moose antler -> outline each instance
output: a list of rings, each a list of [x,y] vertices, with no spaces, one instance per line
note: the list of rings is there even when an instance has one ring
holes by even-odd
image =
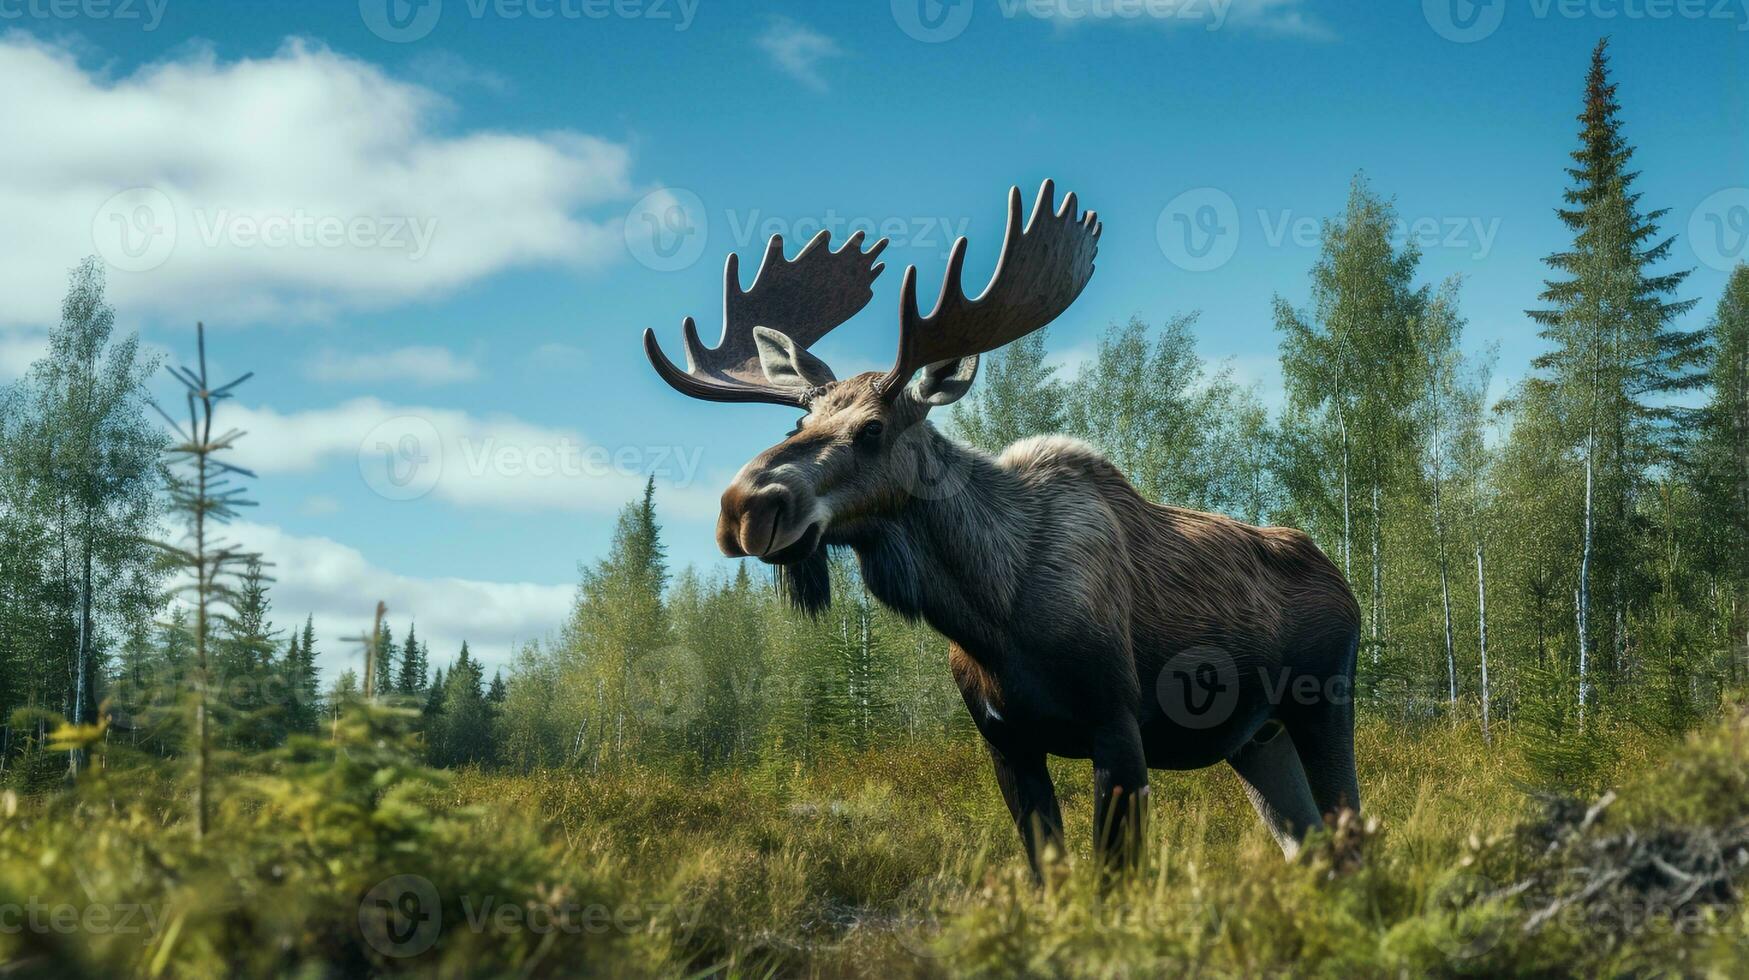
[[[645,352],[658,373],[676,390],[699,399],[730,402],[762,402],[803,406],[807,388],[774,385],[764,376],[752,332],[756,325],[781,331],[804,349],[862,309],[872,297],[871,285],[885,267],[874,261],[888,244],[884,238],[862,251],[863,231],[854,232],[836,252],[829,248],[830,233],[823,229],[792,260],[784,260],[782,236],[772,236],[752,287],[744,291],[740,285],[737,254],[727,256],[724,273],[724,328],[715,348],[703,348],[692,316],[683,321],[683,339],[688,369],[682,372],[660,349],[653,330],[645,329]]]
[[[893,369],[878,382],[881,394],[890,401],[918,369],[931,363],[987,352],[1049,324],[1075,300],[1090,278],[1102,227],[1092,210],[1077,219],[1075,194],[1067,194],[1060,210],[1052,211],[1054,183],[1044,180],[1029,220],[1021,231],[1021,199],[1018,187],[1011,187],[1004,241],[993,277],[978,298],[967,299],[961,283],[967,241],[961,236],[953,246],[938,301],[928,317],[918,315],[915,266],[907,267],[902,286],[898,353]]]

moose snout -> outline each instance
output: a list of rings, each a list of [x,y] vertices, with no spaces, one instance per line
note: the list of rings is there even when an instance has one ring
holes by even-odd
[[[717,534],[718,545],[726,557],[765,557],[787,545],[793,536],[788,525],[797,513],[796,496],[793,490],[781,484],[770,484],[751,489],[738,481],[722,495]]]

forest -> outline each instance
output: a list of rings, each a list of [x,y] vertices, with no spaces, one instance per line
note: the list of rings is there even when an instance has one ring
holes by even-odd
[[[198,976],[214,972],[576,975],[1169,974],[1551,975],[1600,972],[1742,975],[1749,969],[1749,730],[1742,697],[1749,674],[1749,264],[1735,267],[1721,296],[1695,295],[1658,202],[1641,200],[1625,111],[1600,42],[1584,81],[1560,218],[1571,240],[1546,258],[1545,288],[1523,300],[1544,352],[1508,387],[1494,353],[1467,340],[1462,280],[1428,281],[1387,190],[1356,174],[1343,212],[1324,222],[1306,304],[1271,303],[1286,403],[1277,409],[1198,348],[1198,314],[1116,317],[1082,364],[1059,368],[1048,329],[986,357],[974,392],[938,425],[957,440],[994,452],[1030,434],[1069,433],[1101,449],[1149,499],[1307,530],[1349,579],[1364,616],[1356,690],[1364,809],[1283,863],[1226,771],[1161,774],[1146,866],[1110,887],[1074,852],[1034,886],[947,665],[946,640],[870,599],[848,553],[832,559],[834,605],[816,617],[790,609],[763,566],[677,567],[666,556],[657,481],[619,513],[609,552],[585,566],[568,622],[497,668],[420,638],[417,609],[386,609],[361,594],[356,636],[319,636],[307,612],[274,605],[274,558],[229,547],[222,526],[248,502],[254,476],[230,464],[226,405],[248,382],[206,377],[206,350],[171,368],[187,403],[152,404],[147,385],[162,367],[116,329],[99,260],[73,269],[49,353],[0,398],[0,971]],[[1082,765],[1057,772],[1070,824],[1089,821],[1091,785]],[[324,676],[317,658],[338,649],[354,667]]]

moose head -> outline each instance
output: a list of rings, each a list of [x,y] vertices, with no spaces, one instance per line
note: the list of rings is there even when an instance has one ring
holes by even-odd
[[[816,235],[794,259],[784,259],[782,239],[773,235],[752,288],[741,289],[737,256],[729,254],[725,269],[723,333],[715,348],[703,348],[691,316],[682,324],[687,370],[678,369],[662,352],[651,330],[644,332],[645,352],[662,378],[685,395],[715,401],[776,403],[805,412],[785,439],[745,464],[723,495],[716,539],[725,556],[752,556],[774,565],[791,566],[815,556],[823,543],[845,543],[859,525],[890,515],[910,499],[920,444],[913,436],[932,408],[954,402],[971,389],[980,355],[1048,325],[1076,299],[1091,276],[1101,226],[1092,210],[1078,215],[1074,193],[1055,209],[1053,183],[1046,180],[1023,229],[1021,192],[1011,187],[1003,246],[991,282],[976,299],[966,297],[961,284],[967,239],[954,242],[936,307],[925,317],[918,312],[915,266],[907,267],[901,290],[897,355],[892,369],[841,379],[809,348],[869,303],[885,238],[863,251],[861,231],[832,252],[826,230]]]

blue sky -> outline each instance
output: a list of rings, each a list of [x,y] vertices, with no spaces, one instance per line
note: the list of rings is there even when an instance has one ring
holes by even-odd
[[[679,320],[691,313],[709,338],[720,317],[722,257],[738,250],[749,278],[772,229],[797,248],[819,226],[893,232],[874,303],[820,347],[841,375],[890,361],[901,267],[917,263],[922,293],[933,294],[953,236],[970,237],[969,280],[989,272],[1008,188],[1053,177],[1105,220],[1097,275],[1053,331],[1053,346],[1071,366],[1110,320],[1199,310],[1201,351],[1278,398],[1271,295],[1303,303],[1319,220],[1340,210],[1352,175],[1363,170],[1424,243],[1423,282],[1461,273],[1471,348],[1498,343],[1502,379],[1520,376],[1538,344],[1528,319],[1547,254],[1565,241],[1555,216],[1589,51],[1607,33],[1647,207],[1664,207],[1702,324],[1749,232],[1749,16],[1741,0],[1569,0],[1341,4],[1316,0],[981,0],[762,5],[691,0],[481,0],[248,3],[177,0],[0,0],[0,142],[8,147],[0,192],[10,231],[0,272],[0,378],[18,374],[56,314],[66,270],[90,252],[105,257],[121,324],[181,358],[203,318],[221,369],[257,371],[236,405],[262,506],[236,532],[279,561],[278,611],[286,620],[313,611],[327,636],[353,631],[381,595],[397,624],[414,615],[442,658],[465,636],[492,661],[559,624],[578,573],[606,547],[615,509],[655,470],[673,559],[714,567],[713,502],[730,473],[788,428],[793,411],[689,402],[648,370],[637,339],[651,325],[678,357]],[[380,448],[424,463],[388,481]]]

